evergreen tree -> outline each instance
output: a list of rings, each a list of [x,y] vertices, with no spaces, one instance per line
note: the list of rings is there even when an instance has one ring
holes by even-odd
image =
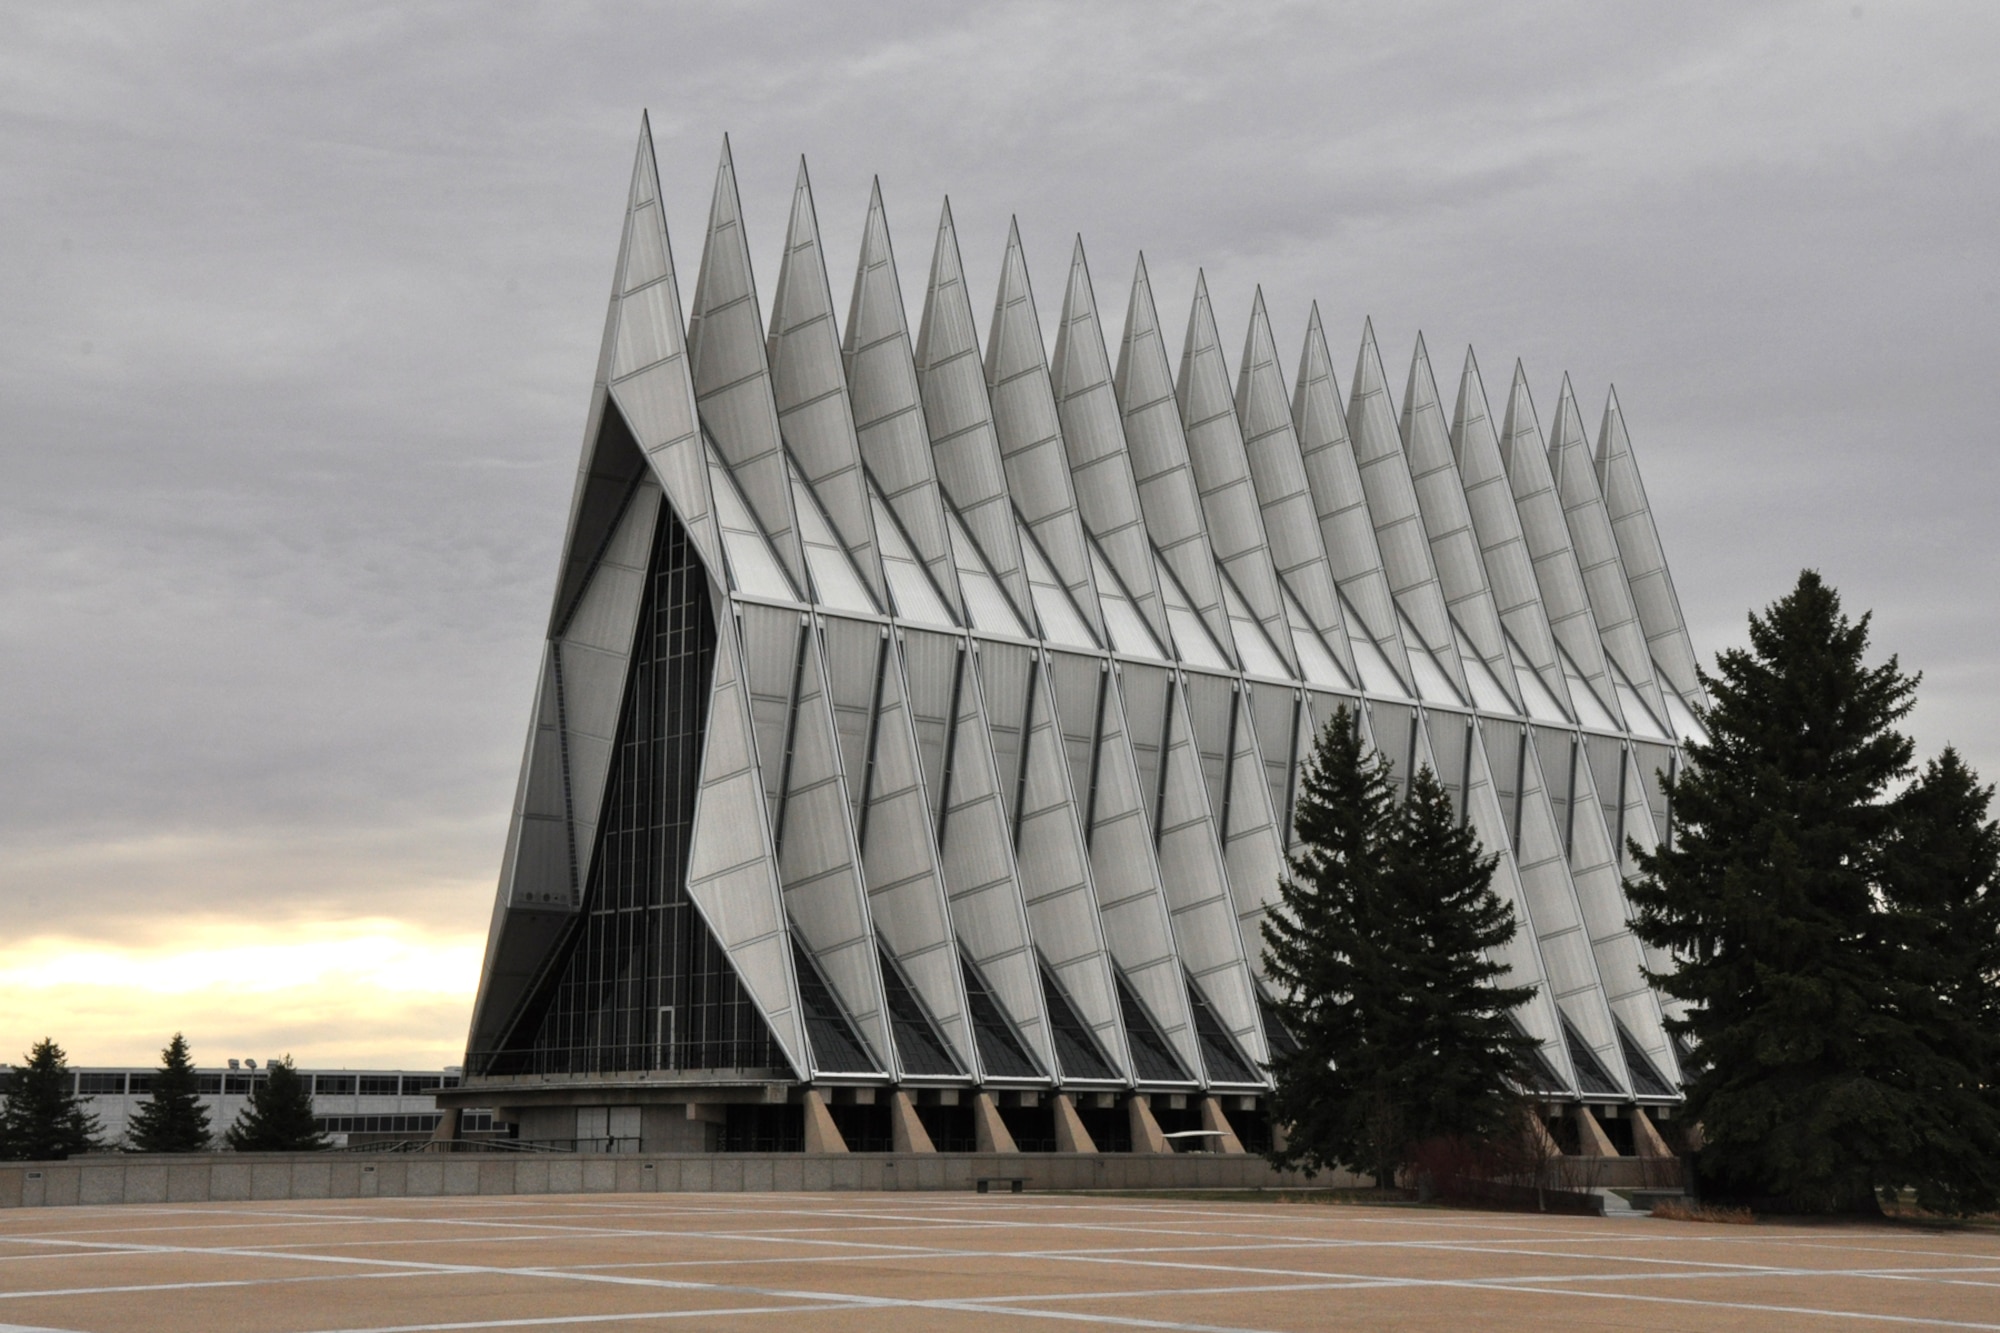
[[[298,1074],[289,1054],[282,1061],[266,1064],[267,1079],[253,1085],[249,1101],[225,1135],[229,1146],[236,1151],[291,1152],[321,1150],[329,1145],[315,1127],[309,1082]]]
[[[1677,828],[1674,842],[1638,856],[1639,876],[1628,886],[1640,937],[1674,955],[1676,967],[1656,980],[1690,1007],[1669,1026],[1693,1046],[1686,1079],[1687,1113],[1703,1130],[1702,1168],[1717,1189],[1815,1211],[1872,1210],[1882,1170],[1912,1150],[1908,1128],[1923,1111],[1909,1094],[1906,1063],[1922,1039],[1907,1019],[1878,901],[1883,856],[1896,824],[1890,788],[1908,774],[1912,745],[1895,727],[1913,705],[1915,683],[1894,660],[1867,667],[1868,616],[1851,621],[1818,573],[1806,570],[1791,593],[1749,621],[1751,647],[1721,652],[1716,676],[1702,676],[1714,700],[1704,719],[1709,739],[1687,746],[1689,762],[1669,791]]]
[[[19,1160],[59,1160],[99,1148],[100,1123],[88,1112],[74,1090],[75,1076],[68,1066],[65,1053],[52,1039],[46,1038],[34,1044],[24,1064],[13,1069],[4,1111],[0,1113],[0,1158]]]
[[[209,1112],[200,1100],[198,1081],[183,1034],[176,1033],[162,1053],[162,1066],[153,1076],[150,1100],[140,1105],[132,1116],[129,1132],[130,1146],[136,1151],[148,1153],[175,1153],[203,1151],[210,1146]]]
[[[1992,793],[1952,748],[1947,748],[1896,801],[1896,831],[1884,861],[1883,892],[1896,988],[1896,1015],[1914,1038],[1904,1058],[1911,1101],[1910,1142],[1897,1162],[1884,1164],[1885,1183],[1915,1187],[1919,1205],[1939,1212],[1984,1212],[2000,1204],[2000,828],[1988,817]]]
[[[1489,954],[1512,938],[1516,928],[1513,910],[1490,890],[1496,859],[1482,853],[1475,833],[1456,819],[1449,796],[1428,769],[1418,771],[1401,808],[1395,802],[1386,758],[1366,753],[1352,715],[1342,708],[1319,736],[1294,818],[1302,845],[1280,886],[1281,905],[1263,924],[1266,969],[1282,993],[1276,1006],[1299,1049],[1273,1058],[1272,1119],[1289,1126],[1286,1146],[1269,1154],[1275,1164],[1309,1172],[1350,1164],[1389,1184],[1415,1144],[1430,1137],[1491,1135],[1507,1126],[1535,1044],[1516,1030],[1508,1013],[1532,997],[1532,989],[1492,985],[1503,969]]]

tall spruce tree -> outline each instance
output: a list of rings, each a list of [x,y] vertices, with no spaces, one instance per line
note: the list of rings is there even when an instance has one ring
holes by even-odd
[[[7,1092],[4,1112],[0,1112],[0,1158],[19,1160],[59,1160],[99,1148],[100,1125],[75,1092],[75,1077],[60,1046],[47,1037],[34,1044],[23,1065],[13,1069]]]
[[[149,1153],[179,1153],[203,1151],[211,1145],[209,1112],[200,1100],[199,1083],[184,1036],[177,1032],[162,1053],[162,1065],[152,1077],[150,1099],[138,1106],[131,1119],[127,1137],[134,1151]]]
[[[267,1078],[254,1084],[249,1101],[225,1135],[229,1147],[240,1152],[292,1152],[321,1150],[329,1145],[315,1125],[309,1082],[298,1074],[289,1054],[280,1061],[266,1064]]]
[[[1883,893],[1896,992],[1896,1016],[1913,1037],[1904,1057],[1910,1097],[1909,1143],[1896,1162],[1883,1164],[1885,1183],[1914,1187],[1920,1206],[1943,1213],[1981,1212],[2000,1206],[2000,827],[1988,816],[1993,791],[1948,747],[1895,802],[1896,828],[1883,863]]]
[[[1440,1136],[1485,1136],[1507,1126],[1534,1047],[1508,1017],[1534,990],[1494,985],[1503,968],[1490,958],[1517,930],[1513,910],[1490,889],[1497,858],[1482,853],[1475,833],[1456,818],[1449,796],[1428,769],[1419,770],[1401,807],[1395,802],[1387,759],[1366,751],[1353,717],[1342,708],[1319,735],[1303,784],[1295,821],[1301,844],[1280,887],[1281,905],[1263,924],[1266,968],[1281,994],[1276,1005],[1298,1048],[1273,1059],[1272,1119],[1288,1125],[1286,1146],[1269,1154],[1275,1164],[1315,1172],[1345,1165],[1370,1172],[1381,1186],[1390,1184],[1416,1143]]]
[[[1686,746],[1689,763],[1670,787],[1677,832],[1671,844],[1638,856],[1639,875],[1628,886],[1641,938],[1672,953],[1676,968],[1656,979],[1689,1007],[1670,1027],[1690,1042],[1686,1113],[1702,1127],[1702,1169],[1717,1189],[1810,1211],[1874,1210],[1876,1187],[1912,1152],[1910,1126],[1923,1112],[1910,1094],[1906,1063],[1923,1042],[1911,1023],[1879,900],[1884,854],[1897,825],[1891,788],[1908,774],[1912,745],[1895,727],[1913,706],[1916,681],[1891,660],[1873,668],[1865,663],[1869,617],[1851,620],[1817,572],[1805,571],[1792,592],[1749,621],[1750,647],[1721,652],[1716,675],[1702,677],[1714,700],[1704,718],[1709,739]]]

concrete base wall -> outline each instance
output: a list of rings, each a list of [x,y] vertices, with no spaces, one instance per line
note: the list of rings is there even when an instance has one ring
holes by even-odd
[[[1352,1176],[1322,1174],[1310,1183],[1298,1172],[1279,1173],[1258,1156],[1207,1154],[551,1154],[247,1154],[215,1154],[104,1156],[49,1163],[0,1163],[0,1207],[425,1196],[659,1192],[889,1190],[971,1190],[977,1176],[1025,1176],[1028,1189],[1233,1189],[1314,1186],[1348,1187],[1365,1183]]]

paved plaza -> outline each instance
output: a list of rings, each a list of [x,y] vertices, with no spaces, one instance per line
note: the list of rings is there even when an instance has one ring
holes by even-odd
[[[460,1198],[22,1209],[0,1213],[0,1330],[177,1333],[518,1329],[985,1330],[1049,1325],[1186,1330],[1302,1330],[1334,1327],[1748,1329],[1890,1325],[2000,1329],[2000,1235],[1873,1226],[1713,1226],[1644,1219],[1568,1218],[1410,1208],[1033,1195],[775,1194]]]

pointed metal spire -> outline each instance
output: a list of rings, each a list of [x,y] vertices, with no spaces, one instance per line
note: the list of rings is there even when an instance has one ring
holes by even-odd
[[[1565,374],[1549,449],[1551,471],[1598,627],[1608,653],[1663,728],[1670,726],[1608,513],[1598,484],[1587,438],[1569,379]],[[1628,725],[1638,726],[1637,719],[1626,718]]]
[[[850,397],[861,454],[871,477],[954,616],[964,625],[966,616],[928,438],[907,320],[878,178],[873,185],[843,343]]]
[[[1469,692],[1457,651],[1444,596],[1431,555],[1371,321],[1365,321],[1347,415],[1348,430],[1385,567],[1396,601],[1439,665],[1464,698]]]
[[[1654,663],[1664,683],[1686,701],[1706,701],[1697,673],[1697,661],[1635,458],[1614,386],[1608,394],[1595,458],[1597,475],[1631,587],[1634,601]]]
[[[1292,405],[1294,424],[1320,530],[1336,580],[1356,613],[1358,632],[1377,642],[1407,686],[1412,674],[1387,573],[1368,506],[1316,302],[1311,308]]]
[[[1175,389],[1143,254],[1138,257],[1114,381],[1146,529],[1166,564],[1184,588],[1194,608],[1225,653],[1233,653],[1233,636],[1222,597],[1178,406]]]
[[[771,389],[764,334],[728,139],[725,135],[689,326],[688,343],[699,414],[774,550],[799,589],[811,587],[797,528],[793,497]]]
[[[1068,465],[1083,522],[1160,645],[1171,642],[1115,391],[1112,371],[1080,235],[1075,241],[1055,347],[1051,386],[1058,408]]]
[[[1537,583],[1553,636],[1579,672],[1593,699],[1620,725],[1618,704],[1607,658],[1548,463],[1543,437],[1524,370],[1517,360],[1499,447],[1536,575]],[[1573,698],[1574,712],[1581,713],[1591,700]]]
[[[1417,339],[1406,386],[1400,431],[1440,584],[1456,630],[1488,668],[1504,690],[1515,714],[1523,711],[1521,688],[1515,677],[1499,613],[1490,590],[1431,364],[1420,332]]]
[[[1012,220],[987,344],[985,375],[1007,482],[1015,507],[1101,646],[1107,642],[1103,617],[1063,444],[1062,432],[1017,221]]]
[[[1300,445],[1285,388],[1261,287],[1256,290],[1234,397],[1248,463],[1274,565],[1310,623],[1293,629],[1318,634],[1352,682],[1358,678],[1335,580],[1315,514]]]
[[[840,343],[805,159],[801,157],[788,230],[776,288],[767,351],[780,430],[807,485],[812,489],[879,606],[889,606],[860,453],[851,413]]]
[[[989,563],[1023,623],[1034,624],[1029,590],[977,343],[975,325],[948,199],[942,209],[914,359],[938,478],[944,492]]]
[[[1300,668],[1253,481],[1226,363],[1204,275],[1199,272],[1175,391],[1212,550],[1292,676],[1298,679]]]
[[[1566,674],[1562,669],[1506,471],[1476,358],[1468,346],[1451,428],[1451,441],[1467,505],[1496,607],[1502,620],[1535,676],[1571,717],[1575,716]]]

